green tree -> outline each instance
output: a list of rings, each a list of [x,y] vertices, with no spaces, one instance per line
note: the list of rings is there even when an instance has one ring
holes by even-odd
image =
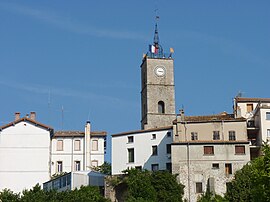
[[[152,172],[145,170],[129,169],[124,171],[124,177],[118,177],[118,179],[113,179],[113,182],[117,188],[117,186],[125,184],[127,188],[127,193],[125,196],[125,201],[132,202],[175,202],[181,201],[184,193],[183,188],[185,187],[177,182],[176,175],[172,175],[172,174],[166,171],[160,171]]]
[[[15,193],[8,189],[5,189],[1,191],[0,194],[0,201],[3,202],[17,202],[21,199],[20,198],[19,194]]]
[[[111,175],[111,164],[107,162],[104,162],[101,166],[93,167],[92,169],[99,172],[107,175]]]
[[[263,156],[257,158],[246,165],[240,170],[236,172],[234,180],[228,185],[227,192],[225,196],[229,201],[237,201],[241,202],[248,201],[270,201],[270,147],[266,142],[262,148]]]

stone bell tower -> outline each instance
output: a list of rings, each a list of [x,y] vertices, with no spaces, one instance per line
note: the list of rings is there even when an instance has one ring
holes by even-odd
[[[175,97],[174,74],[174,63],[172,56],[173,50],[171,49],[168,56],[163,52],[163,48],[159,43],[158,28],[156,22],[155,28],[154,41],[153,45],[149,45],[149,51],[143,58],[141,66],[141,128],[144,129],[157,128],[172,125],[172,121],[176,119],[175,108]]]

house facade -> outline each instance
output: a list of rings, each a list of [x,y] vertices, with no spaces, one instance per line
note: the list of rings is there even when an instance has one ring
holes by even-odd
[[[260,154],[260,149],[264,141],[265,142],[266,142],[270,140],[270,98],[252,98],[236,97],[234,100],[234,112],[236,117],[243,117],[247,119],[247,128],[248,140],[250,143],[250,147],[251,159],[253,159],[259,156]]]
[[[52,174],[55,174],[65,172],[71,172],[76,171],[89,170],[93,167],[99,166],[104,163],[104,156],[106,148],[106,137],[107,133],[104,131],[91,131],[91,125],[89,121],[85,124],[85,131],[59,131],[55,132],[52,141],[52,149],[51,156],[52,160],[51,165]]]
[[[222,113],[218,115],[202,116],[185,116],[182,110],[174,122],[173,131],[174,131],[172,147],[172,174],[178,174],[178,181],[184,185],[184,197],[190,201],[196,201],[199,196],[208,189],[212,192],[222,195],[226,192],[226,183],[232,180],[234,173],[248,163],[250,159],[249,143],[247,140],[247,136],[246,119],[242,118],[234,118],[233,114]]]
[[[51,170],[50,166],[51,162],[51,157],[50,153],[51,149],[51,139],[53,135],[53,129],[50,127],[36,121],[36,116],[35,112],[31,112],[31,114],[21,118],[20,113],[16,113],[14,121],[6,125],[0,127],[0,190],[5,188],[10,189],[15,192],[21,192],[22,190],[31,188],[38,183],[42,184],[44,181],[48,181],[51,176]]]
[[[141,130],[124,133],[121,133],[112,135],[112,175],[118,174],[122,174],[122,171],[131,168],[143,169],[152,170],[171,170],[171,154],[172,132],[172,128],[171,126],[165,127],[145,130]]]

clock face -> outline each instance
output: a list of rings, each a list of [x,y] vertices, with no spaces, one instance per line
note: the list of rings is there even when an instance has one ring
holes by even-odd
[[[160,76],[160,77],[165,75],[166,71],[164,66],[156,66],[155,70],[155,74],[158,76]]]

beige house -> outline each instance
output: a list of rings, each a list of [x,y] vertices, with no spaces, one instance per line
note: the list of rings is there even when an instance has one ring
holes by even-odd
[[[106,148],[106,137],[107,133],[104,131],[91,131],[91,125],[89,121],[85,124],[85,131],[59,131],[55,132],[52,139],[51,164],[51,168],[52,174],[64,172],[71,172],[76,171],[89,170],[93,167],[99,166],[104,163],[104,156]]]
[[[226,192],[226,183],[232,179],[234,173],[245,165],[250,159],[249,143],[247,140],[247,134],[246,119],[242,118],[234,118],[233,114],[222,113],[218,115],[202,116],[185,116],[183,110],[174,122],[173,130],[172,157],[172,172],[178,175],[179,182],[185,185],[185,198],[189,201],[196,201],[198,196],[209,188],[213,192],[222,195]]]
[[[251,159],[253,159],[259,156],[260,155],[260,151],[261,145],[265,142],[270,140],[270,98],[252,98],[236,97],[234,100],[234,112],[236,117],[243,117],[247,119],[247,130],[248,140],[250,143],[250,149]]]

